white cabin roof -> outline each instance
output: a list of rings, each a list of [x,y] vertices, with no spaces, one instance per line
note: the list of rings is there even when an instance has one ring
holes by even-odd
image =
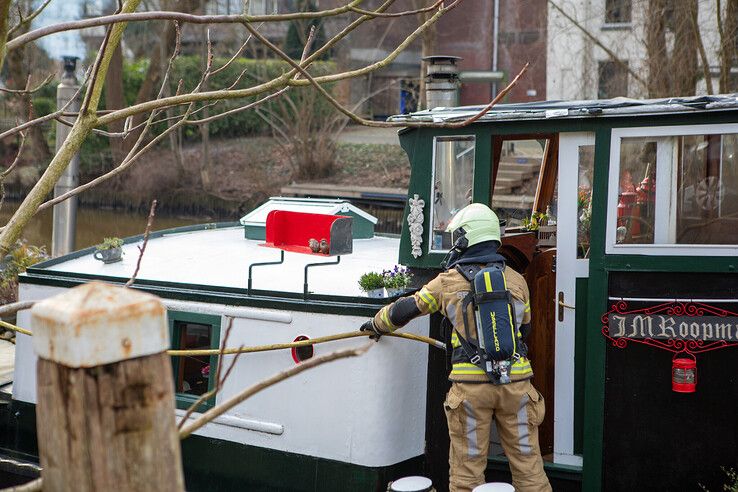
[[[345,200],[339,199],[328,199],[277,197],[271,197],[268,201],[255,209],[240,219],[241,225],[261,225],[265,224],[268,213],[274,210],[283,210],[297,212],[336,215],[341,213],[352,212],[376,225],[378,219],[370,214],[362,210]]]
[[[278,249],[260,246],[264,241],[245,239],[242,226],[167,233],[159,237],[150,236],[137,279],[232,288],[247,288],[249,265],[257,262],[278,261],[281,253]],[[399,238],[375,236],[371,239],[354,239],[352,254],[341,256],[340,264],[309,269],[309,290],[316,294],[339,296],[363,296],[358,286],[358,279],[364,272],[391,269],[398,259]],[[286,252],[284,264],[257,267],[253,269],[253,289],[295,293],[302,293],[305,264],[334,261],[336,257],[324,257]],[[56,271],[126,279],[132,277],[139,255],[138,247],[143,243],[139,241],[123,245],[124,256],[121,262],[106,264],[93,258],[93,249],[87,254],[72,253],[68,260],[40,266],[46,272]]]

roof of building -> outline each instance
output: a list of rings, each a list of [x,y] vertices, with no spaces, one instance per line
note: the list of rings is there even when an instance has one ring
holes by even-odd
[[[578,118],[612,116],[630,116],[679,112],[696,112],[712,110],[738,109],[738,94],[709,96],[679,97],[660,99],[649,99],[643,100],[620,97],[612,99],[569,101],[547,101],[506,104],[499,104],[493,107],[476,122],[514,120],[562,118]],[[408,114],[391,116],[387,121],[398,122],[433,122],[438,123],[462,121],[479,113],[486,106],[440,107]]]

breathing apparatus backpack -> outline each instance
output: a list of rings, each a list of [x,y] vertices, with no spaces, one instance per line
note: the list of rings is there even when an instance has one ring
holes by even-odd
[[[504,274],[505,266],[504,262],[489,263],[484,269],[477,265],[457,265],[457,270],[471,283],[471,289],[462,302],[462,308],[465,334],[459,338],[462,348],[472,363],[483,369],[492,383],[505,384],[510,382],[510,367],[526,350],[524,345],[518,334],[513,297],[507,288]],[[468,305],[473,305],[473,319],[469,320]],[[476,334],[477,346],[470,342],[472,332]]]

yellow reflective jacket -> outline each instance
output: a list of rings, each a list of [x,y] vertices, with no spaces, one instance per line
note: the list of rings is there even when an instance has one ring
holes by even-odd
[[[484,370],[471,363],[462,349],[459,339],[465,332],[462,314],[462,302],[471,289],[470,283],[455,268],[442,273],[421,288],[413,296],[420,315],[424,315],[439,312],[451,322],[453,327],[451,342],[454,351],[452,357],[452,370],[448,379],[459,382],[489,382]],[[529,323],[531,319],[529,293],[527,285],[523,277],[510,267],[506,267],[504,272],[507,288],[512,294],[516,313],[515,317],[518,331],[521,325]],[[513,363],[510,372],[511,382],[531,378],[533,373],[529,359],[524,356]],[[380,332],[391,332],[399,328],[391,322],[390,314],[395,302],[382,308],[375,316],[374,323]],[[469,342],[476,345],[476,333],[470,333]],[[469,319],[473,319],[473,306],[467,306]]]

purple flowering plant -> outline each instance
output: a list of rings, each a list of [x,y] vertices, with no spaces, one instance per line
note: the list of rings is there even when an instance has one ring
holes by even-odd
[[[407,288],[412,277],[412,274],[408,272],[406,267],[395,265],[392,270],[383,270],[384,284],[385,288]]]

